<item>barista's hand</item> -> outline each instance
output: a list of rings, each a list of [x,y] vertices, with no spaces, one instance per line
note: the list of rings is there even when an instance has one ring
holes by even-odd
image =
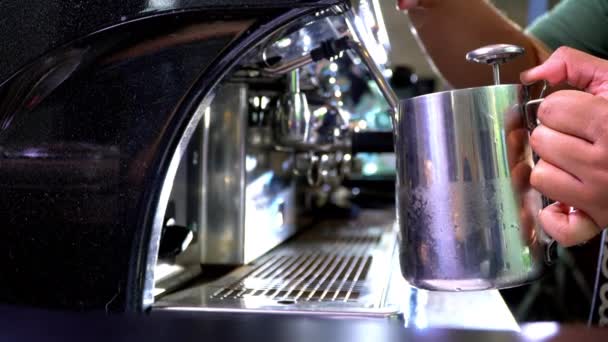
[[[538,116],[541,125],[536,128],[531,137],[531,145],[541,158],[531,174],[531,184],[550,198],[559,202],[543,210],[539,218],[545,231],[563,245],[569,246],[585,242],[600,232],[602,228],[608,226],[608,61],[602,60],[570,48],[560,48],[543,64],[525,72],[521,76],[522,83],[528,84],[541,80],[546,80],[552,85],[567,84],[582,91],[559,91],[547,97],[539,107]],[[578,209],[571,212],[570,206]]]
[[[412,9],[417,8],[429,8],[434,6],[439,0],[397,0],[397,8],[403,11]]]

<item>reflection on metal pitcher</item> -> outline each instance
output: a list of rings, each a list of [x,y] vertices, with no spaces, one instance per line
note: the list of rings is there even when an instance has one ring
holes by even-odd
[[[542,231],[536,221],[536,214],[542,207],[541,195],[530,187],[529,178],[533,165],[532,152],[528,144],[529,134],[522,111],[526,101],[524,87],[520,85],[500,85],[436,93],[403,101],[396,119],[396,134],[398,181],[398,219],[402,235],[401,260],[403,274],[412,284],[423,288],[443,290],[472,290],[513,286],[538,278],[544,267],[543,247],[546,241],[540,235]]]

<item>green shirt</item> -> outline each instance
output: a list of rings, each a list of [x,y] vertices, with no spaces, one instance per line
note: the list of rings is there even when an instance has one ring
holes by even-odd
[[[549,12],[539,18],[528,28],[527,32],[541,41],[549,48],[554,50],[561,46],[568,46],[591,54],[604,59],[608,58],[608,0],[563,0]]]

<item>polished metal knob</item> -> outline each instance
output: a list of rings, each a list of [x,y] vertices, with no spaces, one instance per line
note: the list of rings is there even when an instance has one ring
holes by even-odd
[[[467,61],[485,64],[489,64],[493,66],[494,84],[496,85],[500,84],[500,72],[499,68],[501,64],[521,55],[525,52],[524,48],[519,46],[507,44],[496,44],[479,48],[475,50],[468,52],[466,56]]]

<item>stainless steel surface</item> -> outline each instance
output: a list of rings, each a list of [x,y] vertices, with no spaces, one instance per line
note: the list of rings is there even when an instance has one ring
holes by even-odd
[[[325,163],[322,164],[318,155],[310,153],[309,156],[310,159],[306,173],[306,178],[309,185],[313,187],[320,187],[323,183],[324,179],[323,174],[325,174],[329,171],[324,167]]]
[[[305,94],[300,91],[300,74],[298,69],[292,71],[288,77],[289,83],[289,88],[278,103],[274,119],[274,132],[276,141],[279,146],[290,148],[305,145],[309,142],[311,131],[311,114]]]
[[[476,49],[466,54],[466,58],[467,60],[479,63],[489,64],[502,63],[514,58],[523,54],[525,50],[520,46],[505,44],[495,44]]]
[[[530,187],[529,176],[533,164],[532,153],[527,141],[529,135],[522,110],[526,101],[524,87],[520,85],[500,85],[442,92],[418,97],[403,101],[395,121],[398,204],[397,216],[401,233],[401,265],[403,274],[410,283],[420,288],[455,291],[510,287],[536,279],[543,272],[545,238],[535,216],[542,207],[541,195]]]
[[[227,84],[223,85],[205,114],[204,125],[204,136],[202,166],[203,177],[201,225],[199,231],[199,240],[201,244],[201,264],[244,264],[255,259],[292,235],[296,231],[295,216],[295,185],[290,178],[278,172],[284,160],[288,158],[287,154],[270,150],[263,147],[257,148],[247,139],[249,132],[247,125],[248,111],[248,90],[245,84]]]
[[[270,45],[261,44],[259,50],[252,54],[251,66],[266,62],[265,72],[276,76],[290,72],[289,86],[277,114],[274,128],[261,120],[248,127],[249,88],[247,84],[225,81],[219,86],[214,99],[200,106],[188,131],[182,138],[159,202],[148,262],[148,275],[146,281],[146,305],[151,305],[155,293],[162,292],[166,284],[172,284],[185,273],[190,277],[197,263],[208,264],[243,264],[255,259],[291,236],[296,230],[295,213],[299,208],[295,203],[296,187],[286,164],[289,154],[273,150],[284,146],[306,152],[310,159],[309,179],[313,179],[314,187],[329,193],[333,187],[339,186],[351,156],[345,154],[349,147],[346,121],[338,108],[329,108],[326,113],[312,119],[305,96],[300,90],[300,69],[312,86],[319,86],[315,81],[314,64],[309,52],[325,41],[352,34],[365,38],[370,36],[358,31],[366,25],[350,26],[354,31],[348,32],[347,17],[337,7],[329,11],[323,11],[302,19],[301,28],[283,37],[269,37]],[[190,229],[197,234],[196,243],[174,260],[156,260],[168,202],[179,202],[175,219],[177,225]],[[353,43],[353,48],[379,80],[384,93],[391,92],[380,71],[377,63],[361,43]],[[359,16],[366,16],[378,10],[378,2],[360,1]],[[376,30],[371,40],[362,39],[362,43],[379,44],[384,51],[389,40],[382,40],[383,32]],[[255,137],[266,130],[275,134],[275,140],[265,145],[254,143]],[[156,279],[157,288],[153,288],[155,268],[157,274],[165,269],[181,270]],[[175,179],[179,163],[189,140],[190,146],[180,166],[183,173]],[[379,13],[375,13],[374,30],[383,22]],[[203,121],[192,141],[195,122]],[[348,13],[348,17],[361,25],[362,19]],[[357,289],[350,288],[346,297],[350,298]],[[358,270],[363,265],[359,262],[350,265]],[[339,290],[334,299],[342,298]],[[392,108],[398,102],[392,97]]]
[[[299,91],[299,71],[311,78],[310,70],[305,68],[291,70],[289,91],[276,116],[273,127],[248,127],[248,86],[244,83],[223,83],[213,102],[205,108],[200,153],[200,171],[202,180],[200,186],[200,219],[195,220],[198,235],[200,260],[203,264],[243,264],[253,260],[283,241],[296,231],[295,212],[301,208],[295,204],[296,190],[295,182],[286,165],[290,155],[284,151],[316,151],[318,155],[318,171],[322,185],[338,182],[342,176],[345,150],[350,146],[340,115],[334,115],[333,120],[325,120],[331,116],[324,116],[312,122],[304,94]],[[267,61],[281,55],[282,61],[299,60],[296,64],[311,62],[306,58],[301,58],[325,40],[337,38],[336,32],[345,32],[348,26],[345,15],[328,16],[328,13],[318,13],[318,20],[301,22],[302,27],[286,36],[269,37],[270,45],[262,45],[252,56],[258,60],[251,63],[258,66],[261,58]],[[353,42],[353,48],[374,74],[392,106],[396,106],[397,99],[384,79],[377,65],[362,44]],[[267,128],[275,138],[274,146],[254,146],[253,139],[256,130],[260,131]]]
[[[348,43],[350,48],[362,61],[366,65],[377,84],[390,107],[396,113],[400,101],[384,77],[376,61],[372,56],[370,52],[361,42],[350,40]],[[309,54],[297,58],[289,60],[276,66],[265,68],[265,72],[272,74],[283,74],[304,67],[313,63],[313,60]],[[358,31],[353,33],[360,39],[368,36]],[[351,31],[359,29],[356,25],[348,21]],[[304,34],[309,42],[307,45],[310,45],[311,37]],[[357,17],[353,17],[353,22],[358,22]],[[267,59],[265,51],[264,53],[264,59]],[[370,39],[367,39],[366,43],[370,43]],[[304,51],[309,51],[309,48]]]
[[[492,66],[493,74],[494,85],[498,85],[501,83],[500,80],[500,68],[498,64],[493,64]]]
[[[398,314],[396,307],[385,305],[387,291],[396,239],[391,213],[368,214],[361,220],[339,225],[329,222],[308,231],[250,264],[213,283],[185,290],[162,298],[156,307],[183,307],[212,311],[269,311],[294,312],[318,315],[354,315],[384,317]]]
[[[417,329],[436,328],[450,328],[484,330],[519,331],[519,325],[498,290],[456,292],[434,291],[429,291],[413,287],[402,277],[399,266],[398,247],[392,262],[391,277],[386,304],[399,307],[406,327]]]
[[[538,126],[538,122],[537,115],[538,106],[541,104],[544,99],[545,98],[539,98],[541,99],[537,99],[529,101],[525,104],[526,123],[528,130],[531,131]],[[531,106],[536,106],[534,107]]]
[[[371,74],[378,86],[382,94],[386,100],[389,105],[391,110],[396,113],[399,105],[399,101],[398,97],[385,79],[383,75],[379,69],[376,63],[372,58],[368,51],[361,43],[354,41],[350,41],[349,44],[350,48],[360,57],[362,61],[368,68]]]
[[[468,53],[465,56],[468,61],[492,65],[493,70],[494,84],[496,85],[500,84],[500,76],[499,65],[524,53],[524,48],[515,45],[503,44],[495,44],[476,49]]]
[[[265,65],[264,72],[271,75],[279,75],[286,74],[291,71],[308,65],[312,68],[312,60],[310,53],[313,49],[319,46],[321,42],[339,38],[347,29],[343,18],[339,15],[335,15],[341,12],[340,8],[336,7],[330,11],[324,10],[315,14],[314,21],[309,17],[303,17],[300,23],[296,23],[299,28],[291,32],[278,32],[279,36],[274,37],[270,40],[269,44],[262,49],[260,57]],[[330,12],[334,15],[327,16]]]
[[[345,149],[349,146],[349,136],[347,115],[342,109],[337,106],[329,104],[318,108],[315,112],[316,114],[311,121],[311,129],[309,141],[313,146],[318,146],[320,150],[329,150],[333,147],[341,147]]]
[[[401,317],[407,327],[418,329],[442,327],[449,327],[488,330],[518,330],[518,325],[498,291],[452,292],[425,291],[411,287],[402,277],[399,270],[398,249],[393,247],[396,240],[395,232],[385,231],[379,241],[393,241],[377,246],[378,234],[360,234],[362,226],[378,226],[394,220],[394,210],[375,213],[366,212],[357,225],[351,224],[355,232],[348,235],[332,234],[321,235],[317,233],[309,235],[308,248],[300,241],[300,257],[316,252],[321,252],[327,248],[318,249],[314,246],[340,246],[353,250],[357,244],[362,249],[366,246],[374,248],[383,256],[380,260],[377,254],[371,256],[371,267],[366,271],[358,272],[359,267],[343,267],[354,271],[354,277],[359,276],[359,280],[376,281],[382,295],[374,296],[381,299],[381,307],[367,308],[355,302],[331,302],[328,290],[324,301],[318,302],[318,298],[325,292],[318,289],[315,293],[317,303],[308,301],[300,304],[289,304],[277,305],[278,298],[271,300],[246,295],[238,285],[241,279],[249,280],[251,288],[268,288],[271,278],[261,279],[261,273],[270,274],[275,270],[274,280],[285,280],[283,291],[288,291],[300,280],[304,279],[292,292],[292,297],[297,296],[302,288],[309,290],[299,297],[308,297],[323,278],[327,280],[333,278],[328,270],[332,264],[324,266],[325,262],[320,261],[316,267],[301,267],[315,265],[317,261],[307,261],[294,268],[293,273],[301,272],[297,277],[289,277],[276,273],[280,268],[284,270],[290,267],[286,264],[272,263],[273,258],[292,258],[298,255],[285,251],[265,256],[215,284],[189,291],[185,291],[175,297],[166,296],[154,306],[152,310],[201,311],[211,314],[220,312],[277,313],[284,315],[296,315],[330,317],[359,317],[390,318]],[[236,283],[237,287],[223,303],[213,298],[213,294],[224,289],[230,289]],[[349,297],[352,301],[355,290],[361,290],[355,286]],[[344,258],[337,249],[332,249],[335,255]],[[328,224],[339,229],[345,225]],[[354,253],[355,258],[365,255]],[[322,239],[317,243],[313,243],[316,238]],[[377,274],[381,279],[371,278]],[[243,296],[238,300],[233,297]]]
[[[391,46],[382,11],[380,4],[380,0],[351,0],[352,10],[346,13],[345,12],[346,22],[350,32],[357,41],[361,42],[368,51],[373,61],[382,68],[386,67],[389,62],[388,56]]]
[[[142,300],[144,309],[150,307],[154,302],[154,298],[157,292],[155,289],[155,274],[157,270],[158,253],[162,231],[164,224],[165,215],[170,196],[174,186],[175,177],[177,173],[182,157],[196,128],[201,121],[205,109],[208,105],[211,98],[200,105],[194,114],[180,140],[173,156],[171,162],[161,189],[160,197],[157,204],[151,233],[147,253],[147,259]],[[192,248],[199,248],[197,244]]]
[[[225,84],[218,91],[213,102],[206,111],[204,121],[202,170],[203,174],[203,199],[201,204],[203,208],[198,240],[203,244],[201,250],[201,263],[227,263],[236,262],[244,259],[244,238],[245,200],[244,194],[246,134],[247,92],[247,86],[243,84]]]
[[[188,133],[191,137],[186,148],[182,147],[183,153],[174,178],[170,196],[164,215],[159,252],[154,271],[154,288],[153,293],[155,297],[162,293],[172,290],[200,273],[200,244],[197,237],[198,233],[200,210],[194,210],[200,208],[200,170],[198,166],[200,162],[200,142],[202,138],[201,120],[211,100],[207,100],[197,109],[198,123],[193,133]],[[174,256],[166,256],[160,255],[164,243],[171,225],[187,228],[192,239],[191,243],[185,248],[182,244],[182,251]]]
[[[283,75],[313,63],[312,57],[308,53],[308,55],[303,56],[293,59],[283,63],[279,63],[278,65],[274,65],[264,68],[264,72],[270,75]]]
[[[391,49],[389,40],[388,33],[385,23],[380,0],[351,0],[352,11],[365,25],[365,29],[374,41],[368,48],[370,49],[382,49],[388,52]]]

